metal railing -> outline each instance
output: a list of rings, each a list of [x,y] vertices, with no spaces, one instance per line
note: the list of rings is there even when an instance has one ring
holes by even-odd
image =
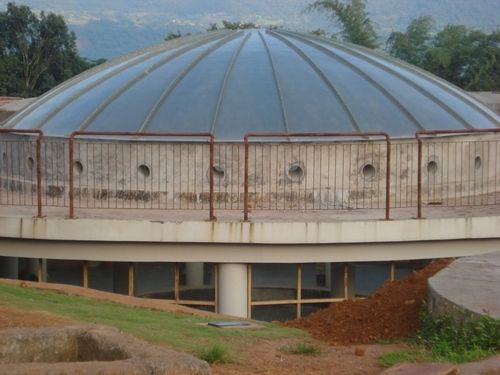
[[[32,150],[32,141],[20,140],[12,140],[0,142],[2,153],[2,169],[6,172],[2,179],[2,174],[0,171],[0,204],[4,204],[2,200],[1,192],[5,184],[7,193],[6,204],[11,205],[27,205],[26,191],[27,177],[28,173],[32,178],[32,172],[35,168],[36,178],[36,195],[37,217],[42,217],[42,177],[41,154],[41,147],[43,136],[43,132],[38,129],[10,129],[0,128],[0,134],[23,134],[36,135],[35,148],[35,159],[31,155],[31,151],[27,151],[29,156],[26,162],[28,165],[24,164],[24,160],[25,146]],[[9,197],[9,191],[14,191],[19,190],[19,194],[17,194],[17,201],[13,196]],[[12,185],[18,185],[19,189],[11,189]],[[16,144],[17,153],[11,145]],[[30,193],[30,200],[33,204],[33,198]],[[11,144],[10,153],[7,145]]]
[[[244,136],[245,158],[244,183],[244,220],[248,222],[250,199],[250,138],[310,138],[314,139],[351,138],[364,138],[365,142],[317,144],[295,144],[290,142],[284,145],[270,143],[261,145],[259,163],[256,147],[253,165],[254,179],[254,202],[257,209],[260,197],[260,209],[289,210],[308,210],[366,208],[379,208],[379,193],[385,193],[385,219],[390,220],[390,196],[391,140],[385,132],[303,132],[285,133],[275,132],[273,133],[249,133]],[[385,154],[379,143],[365,140],[369,137],[383,137],[386,143]],[[380,179],[376,176],[384,171],[385,175],[385,187],[383,191],[380,185]],[[284,169],[279,166],[288,164],[288,170],[285,175],[280,176]],[[361,166],[358,160],[360,153],[364,156]],[[359,177],[358,169],[363,171]],[[353,157],[354,152],[358,157]],[[373,164],[378,164],[378,169]],[[340,196],[336,193],[340,190]],[[356,176],[353,180],[352,175]]]
[[[442,130],[420,131],[415,134],[418,146],[417,212],[417,218],[422,218],[422,211],[424,190],[427,192],[427,204],[433,206],[481,206],[493,204],[500,204],[497,186],[500,187],[500,173],[498,169],[500,165],[500,139],[455,139],[444,136],[469,135],[481,135],[489,133],[500,133],[500,129],[470,129],[468,130]],[[427,176],[427,183],[424,189],[423,176],[425,172]],[[426,168],[424,172],[424,153],[427,159]],[[428,141],[424,150],[424,138]]]
[[[75,218],[75,210],[120,209],[196,211],[201,212],[208,210],[209,220],[215,220],[215,210],[241,212],[247,222],[251,212],[279,212],[340,211],[376,212],[385,211],[384,219],[389,220],[392,215],[409,215],[416,209],[418,218],[422,218],[423,206],[447,208],[500,205],[500,137],[487,135],[500,133],[499,129],[421,131],[416,133],[415,139],[393,140],[384,132],[308,133],[251,133],[246,135],[243,142],[216,142],[211,133],[74,132],[68,139],[45,138],[42,131],[35,129],[0,129],[0,156],[0,206],[37,206],[37,216],[42,217],[42,207],[52,207],[51,213],[68,209],[70,218]],[[33,139],[24,135],[36,135]]]
[[[196,169],[197,154],[192,155],[189,144],[175,143],[168,144],[164,142],[148,143],[142,142],[138,144],[128,143],[126,150],[124,142],[106,142],[89,140],[79,144],[78,154],[80,158],[85,154],[88,166],[92,165],[92,175],[87,171],[82,190],[82,181],[80,177],[78,190],[80,199],[85,195],[87,199],[87,207],[90,194],[93,198],[97,195],[106,198],[107,206],[100,205],[98,208],[134,208],[130,205],[126,207],[123,202],[127,199],[137,203],[135,208],[154,209],[197,209],[196,204],[189,205],[191,197],[197,200],[198,188]],[[208,193],[209,219],[214,221],[214,138],[211,133],[169,132],[110,132],[83,131],[71,133],[69,139],[69,217],[74,219],[75,201],[75,168],[79,173],[83,172],[83,166],[80,160],[75,160],[75,141],[77,137],[86,136],[137,138],[174,138],[178,140],[208,138],[209,154],[209,160],[204,162],[204,154],[201,155],[201,165],[208,165],[208,176],[209,182]],[[187,207],[182,207],[182,199],[176,207],[176,193],[187,198]],[[172,197],[170,208],[167,199],[162,202],[162,193],[168,198],[169,191]],[[135,156],[135,164],[140,164],[134,174],[132,161]],[[193,180],[189,180],[191,176],[190,170],[194,163],[194,169]],[[122,206],[120,207],[117,199],[110,203],[113,198],[121,198]],[[138,205],[140,199],[151,204]],[[203,196],[205,192],[201,183],[201,195]],[[93,157],[88,158],[90,149]],[[96,144],[100,150],[95,150]],[[89,192],[89,185],[93,191]],[[186,164],[182,167],[184,159]],[[116,155],[121,155],[120,160]],[[178,184],[179,190],[175,191]],[[163,177],[161,171],[165,171]]]

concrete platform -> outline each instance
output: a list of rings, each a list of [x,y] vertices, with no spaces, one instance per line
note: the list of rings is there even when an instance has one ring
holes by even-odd
[[[461,320],[483,316],[489,316],[496,319],[500,319],[500,248],[497,252],[484,255],[462,258],[457,260],[429,280],[429,307],[432,314],[439,315],[445,314]]]

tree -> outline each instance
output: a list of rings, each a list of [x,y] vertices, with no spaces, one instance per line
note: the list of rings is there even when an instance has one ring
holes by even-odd
[[[213,31],[219,30],[218,29],[218,27],[216,23],[211,23],[207,29],[208,32]]]
[[[312,31],[311,30],[310,34],[322,37],[326,37],[327,35],[326,31],[320,28],[317,29]]]
[[[342,39],[349,42],[371,48],[376,48],[378,45],[376,32],[366,10],[366,0],[349,0],[345,3],[340,0],[317,0],[306,8],[307,11],[322,11],[327,12],[329,17],[333,20],[340,23],[341,29]]]
[[[232,30],[245,29],[250,29],[257,28],[257,27],[254,23],[248,22],[236,21],[238,22],[232,22],[225,20],[222,21],[223,25],[223,28],[226,29]]]
[[[41,12],[38,17],[28,6],[17,6],[13,3],[8,3],[6,11],[0,13],[0,74],[1,92],[5,95],[16,95],[29,96],[38,95],[65,80],[91,67],[94,63],[81,58],[78,54],[76,47],[76,38],[74,33],[70,32],[63,18],[53,13]]]
[[[425,60],[427,51],[430,46],[432,39],[431,31],[434,24],[433,18],[429,16],[421,16],[411,22],[405,32],[392,32],[387,41],[386,47],[390,54],[417,66],[422,66]]]
[[[428,49],[426,59],[423,67],[428,70],[453,83],[467,90],[492,91],[500,89],[500,30],[488,34],[475,30],[471,30],[462,25],[449,25],[436,35],[432,47]]]
[[[433,22],[431,17],[425,16],[412,21],[405,32],[393,32],[387,42],[387,48],[390,54],[429,71],[445,79],[466,90],[487,91],[500,90],[500,29],[489,34],[476,30],[469,29],[462,25],[448,25],[435,35],[431,34]]]
[[[163,39],[166,41],[168,41],[180,38],[182,35],[180,31],[175,32],[177,33],[173,32],[169,32],[165,38]]]

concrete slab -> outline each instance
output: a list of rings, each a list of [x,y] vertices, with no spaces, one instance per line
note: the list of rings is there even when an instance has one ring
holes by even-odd
[[[413,364],[401,364],[394,366],[389,369],[385,370],[381,375],[419,375],[423,374],[430,375],[457,375],[460,373],[458,367],[452,364],[446,363],[417,363]]]
[[[458,259],[445,269],[429,280],[429,306],[432,313],[438,315],[446,314],[461,320],[469,317],[488,316],[498,319],[500,318],[500,251],[494,253]]]

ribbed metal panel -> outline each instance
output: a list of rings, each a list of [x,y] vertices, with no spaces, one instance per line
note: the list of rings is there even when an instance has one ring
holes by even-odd
[[[7,122],[6,127],[24,129],[39,128],[48,136],[66,136],[77,130],[112,131],[213,132],[219,140],[242,140],[244,133],[260,131],[384,131],[395,137],[411,136],[418,130],[491,128],[500,126],[500,117],[458,88],[428,73],[378,52],[328,39],[286,31],[247,30],[243,31],[219,31],[198,36],[181,38],[126,55],[76,77],[50,91]]]

